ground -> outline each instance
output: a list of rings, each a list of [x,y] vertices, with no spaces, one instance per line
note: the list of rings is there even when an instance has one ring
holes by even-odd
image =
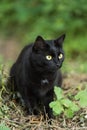
[[[4,114],[1,114],[4,116],[0,116],[0,122],[4,122],[5,124],[11,128],[11,130],[63,130],[70,129],[74,130],[78,129],[82,130],[84,127],[85,129],[86,130],[87,126],[87,108],[83,109],[76,113],[72,119],[67,119],[62,115],[56,118],[51,120],[51,123],[49,123],[50,121],[50,119],[44,120],[43,115],[35,116],[30,116],[26,114],[24,109],[20,105],[15,102],[15,100],[10,100],[9,97],[10,93],[6,94],[3,100],[2,99],[3,103],[1,105],[3,106],[3,110],[2,110]],[[63,74],[63,89],[65,94],[72,93],[74,95],[77,91],[77,86],[79,86],[84,87],[87,83],[87,74],[78,74],[72,73],[74,74]]]
[[[4,89],[3,90],[3,93],[0,93],[0,123],[3,123],[10,128],[12,129],[10,130],[79,130],[87,130],[87,108],[81,109],[76,113],[72,119],[68,119],[62,114],[54,119],[48,119],[44,120],[43,115],[35,116],[34,115],[30,116],[26,114],[26,112],[22,106],[18,104],[17,103],[15,100],[11,100],[10,95],[10,93],[6,91],[3,86],[0,86],[0,90]],[[74,62],[70,63],[69,61],[68,66],[66,64],[66,67],[71,67],[72,68],[68,71],[63,70],[63,83],[62,87],[64,92],[66,95],[70,93],[73,95],[77,94],[78,88],[85,88],[83,87],[87,86],[87,74],[85,73],[79,73],[76,71],[72,71],[74,68],[77,69],[73,66],[76,66],[76,63]],[[5,51],[4,56],[6,59],[6,54],[9,58],[11,56],[15,58],[15,57],[11,51],[11,53],[7,55],[7,53],[5,53],[9,51],[9,49],[3,48],[2,52]],[[13,46],[12,48],[10,43],[10,49],[12,50]],[[13,51],[15,54],[17,50],[16,51],[14,51],[15,49],[15,47]],[[77,67],[78,69],[78,64]],[[9,45],[6,47],[8,47]],[[17,48],[16,46],[16,50]],[[4,47],[4,44],[3,45]]]

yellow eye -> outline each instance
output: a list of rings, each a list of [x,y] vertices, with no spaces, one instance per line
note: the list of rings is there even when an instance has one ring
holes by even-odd
[[[64,58],[63,57],[63,54],[62,53],[57,57],[60,59]]]
[[[48,60],[52,60],[52,56],[51,55],[47,55],[46,58]]]

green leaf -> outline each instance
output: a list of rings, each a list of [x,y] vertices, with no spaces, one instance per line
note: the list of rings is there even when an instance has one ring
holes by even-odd
[[[73,112],[75,112],[79,110],[80,109],[73,101],[72,104],[70,107]]]
[[[58,99],[57,101],[52,102],[49,104],[50,108],[52,108],[54,116],[55,115],[60,115],[64,110],[62,105],[60,101],[59,103]]]
[[[55,107],[56,103],[56,101],[54,101],[49,104],[50,108],[51,108]]]
[[[74,112],[69,108],[70,109],[66,109],[65,112],[64,112],[67,118],[72,118],[74,114]]]
[[[55,86],[54,89],[55,94],[57,98],[57,100],[59,100],[63,98],[64,96],[63,97],[63,92],[61,88]]]
[[[56,101],[56,105],[53,107],[53,111],[54,115],[59,115],[64,111],[63,107],[60,102]]]
[[[62,99],[61,102],[65,107],[70,107],[72,104],[72,102],[68,99]]]
[[[86,89],[81,91],[75,96],[76,101],[77,100],[79,100],[79,104],[82,108],[87,107],[87,90]]]
[[[0,124],[0,130],[11,130],[6,126],[4,125],[6,124]]]
[[[66,107],[68,108],[66,109],[65,110],[65,114],[68,118],[72,118],[74,113],[75,112],[79,110],[80,108],[73,102],[68,99],[65,99],[61,100],[61,103]]]

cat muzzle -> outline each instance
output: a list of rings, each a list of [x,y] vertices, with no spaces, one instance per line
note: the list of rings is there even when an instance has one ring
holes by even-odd
[[[61,66],[62,65],[58,63],[56,64],[57,68],[60,68]]]

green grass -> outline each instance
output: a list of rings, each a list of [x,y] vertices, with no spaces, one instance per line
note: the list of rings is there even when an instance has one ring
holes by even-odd
[[[6,77],[8,77],[8,73],[5,72],[5,69],[3,65],[1,63],[0,66],[0,130],[11,130],[8,128],[14,128],[14,126],[16,130],[19,129],[19,130],[23,129],[27,129],[28,126],[29,128],[30,129],[35,128],[37,126],[38,128],[39,124],[42,129],[48,128],[49,124],[46,123],[48,123],[47,121],[45,122],[42,118],[42,116],[38,124],[35,124],[33,120],[33,125],[32,122],[32,118],[34,117],[31,117],[27,118],[29,117],[24,116],[24,113],[23,108],[22,108],[17,104],[14,103],[16,102],[12,100],[9,100],[10,93],[7,91],[6,91],[5,87],[6,81]],[[75,60],[70,60],[66,59],[63,66],[63,72],[65,72],[69,74],[72,73],[82,73],[87,72],[87,65],[86,67],[87,61],[86,63],[81,61],[80,59],[73,61]],[[64,118],[64,115],[61,115],[62,117],[63,118],[59,117],[58,116],[58,120],[54,120],[53,121],[50,129],[53,128],[53,122],[55,127],[57,125],[56,121],[58,122],[58,123],[57,129],[58,127],[62,126],[60,125],[59,124],[64,124],[62,123],[65,122],[66,122],[66,127],[69,127],[67,126],[68,122],[66,118]],[[78,112],[73,119],[77,119],[74,122],[75,126],[79,120],[81,120],[83,117],[84,119],[84,111],[81,111],[78,115]],[[78,96],[77,97],[77,101],[79,97],[80,100],[78,101],[83,102],[84,100],[85,99],[80,97],[83,95],[87,96],[87,90],[84,95],[83,91],[81,94],[80,92]],[[73,109],[73,113],[72,112],[71,109],[70,109],[67,111],[66,111],[65,115],[69,116],[67,117],[72,117],[72,116],[74,112],[75,111],[74,108]],[[67,105],[66,102],[67,101],[67,102],[68,104],[68,108],[70,108],[71,108],[70,102],[68,102],[70,100],[68,100],[64,97],[65,100],[61,100],[64,102],[62,102],[62,106],[63,104],[62,109],[65,104]],[[68,119],[70,120],[68,121],[72,123],[68,123],[72,126],[73,124],[72,120]],[[80,119],[80,115],[81,115],[83,114],[82,118]],[[70,88],[74,87],[72,86],[70,85]],[[68,92],[66,94],[70,96]],[[60,98],[60,100],[57,100],[61,103]],[[4,63],[3,61],[2,59],[2,63]],[[71,92],[72,94],[72,90],[71,88]],[[59,109],[60,108],[56,109],[59,110]],[[16,117],[17,121],[15,119]],[[59,98],[59,93],[58,96]],[[86,111],[85,114],[86,116]],[[84,121],[85,123],[85,118]],[[74,89],[76,88],[72,88]],[[86,103],[85,101],[84,103]],[[29,122],[28,121],[29,118]],[[63,126],[63,127],[65,126],[61,125]],[[67,85],[68,87],[68,84]],[[61,98],[61,95],[60,96]],[[61,120],[62,118],[62,121]]]
[[[0,123],[0,130],[12,130],[6,126],[4,126],[6,125],[2,123],[1,125]]]
[[[76,58],[81,58],[79,59],[83,60],[87,59],[87,35],[86,34],[82,35],[74,36],[70,35],[70,37],[67,33],[66,36],[66,37],[64,45],[65,53],[66,57],[68,57],[72,59],[73,60],[78,59]]]
[[[77,59],[74,60],[66,59],[64,62],[62,69],[64,73],[87,73],[87,61],[82,60],[77,58]]]

